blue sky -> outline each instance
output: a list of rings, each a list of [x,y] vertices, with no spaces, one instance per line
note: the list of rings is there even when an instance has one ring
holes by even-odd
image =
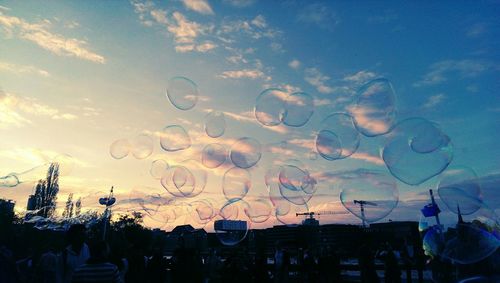
[[[275,158],[272,147],[287,139],[294,147],[290,158],[301,159],[312,173],[355,171],[361,168],[388,171],[380,157],[380,150],[387,142],[388,134],[372,138],[361,137],[359,150],[347,159],[332,161],[306,158],[313,148],[314,134],[323,118],[333,112],[344,112],[355,102],[357,89],[370,80],[384,76],[390,81],[397,96],[398,121],[417,116],[436,122],[451,139],[454,149],[451,167],[463,165],[473,168],[479,177],[488,181],[482,192],[489,205],[498,209],[499,195],[493,191],[492,180],[500,174],[499,125],[500,101],[497,91],[500,87],[499,72],[500,28],[498,18],[500,5],[494,1],[467,1],[432,3],[390,1],[361,3],[320,1],[263,1],[241,0],[209,1],[182,0],[176,1],[104,1],[100,2],[20,1],[0,1],[0,86],[2,90],[0,124],[0,173],[21,172],[41,164],[62,153],[73,155],[76,165],[72,173],[61,180],[61,202],[70,191],[83,196],[94,195],[115,185],[119,199],[127,199],[131,191],[166,194],[160,183],[149,175],[150,162],[160,158],[172,165],[190,158],[199,159],[201,147],[215,141],[229,147],[239,137],[252,137],[260,141],[264,149],[263,157],[256,167],[251,169],[252,183],[247,199],[269,197],[262,177]],[[252,114],[258,94],[270,87],[282,88],[290,92],[301,90],[313,96],[316,104],[314,115],[304,127],[294,128],[284,126],[264,127],[257,122]],[[398,181],[400,201],[395,211],[387,218],[418,220],[419,214],[412,201],[426,202],[426,189],[435,188],[439,180],[438,176],[416,186],[410,186]],[[168,80],[175,76],[185,76],[197,83],[201,97],[193,110],[181,111],[173,107],[165,96]],[[108,147],[117,139],[131,138],[143,132],[154,138],[154,153],[144,161],[129,157],[119,160],[111,158]],[[173,153],[162,152],[156,133],[164,127],[178,123],[187,129],[194,143],[190,150]],[[329,209],[327,203],[338,203],[340,184],[322,182],[308,205],[311,210]],[[212,139],[203,134],[203,118],[211,110],[224,111],[227,123],[226,133],[220,138]],[[224,201],[220,187],[222,174],[232,165],[228,162],[216,170],[207,170],[208,180],[205,191],[196,198],[209,198],[218,203]],[[33,183],[24,183],[15,188],[1,189],[0,196],[15,199],[22,208]],[[322,218],[326,222],[359,222],[355,217],[334,218]],[[271,218],[265,225],[277,224]]]

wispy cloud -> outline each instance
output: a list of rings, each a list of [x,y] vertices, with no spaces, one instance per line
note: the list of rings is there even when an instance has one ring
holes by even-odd
[[[202,43],[197,45],[193,44],[188,44],[174,46],[177,53],[183,53],[195,51],[202,53],[205,53],[210,51],[216,48],[218,46],[212,42],[207,41],[207,42]]]
[[[434,107],[442,102],[446,97],[443,93],[440,93],[429,97],[423,106],[425,108],[429,109]]]
[[[377,165],[384,165],[384,161],[378,156],[371,155],[368,153],[360,152],[356,152],[349,157],[351,158],[364,161],[370,163]]]
[[[425,74],[421,80],[413,84],[416,87],[435,85],[447,81],[450,74],[456,73],[463,78],[471,77],[475,77],[479,75],[489,69],[492,65],[481,61],[465,59],[466,60],[446,60],[437,62],[431,65],[427,74]]]
[[[373,72],[365,70],[363,70],[354,74],[345,76],[343,79],[344,81],[356,84],[361,84],[367,82],[367,81],[376,77],[376,74]]]
[[[257,69],[243,69],[241,70],[224,71],[221,75],[220,73],[219,77],[225,79],[238,79],[245,78],[252,79],[265,78],[265,75],[261,70]]]
[[[87,42],[83,40],[72,38],[67,38],[62,35],[53,33],[49,31],[50,21],[46,20],[40,23],[31,23],[21,18],[5,15],[0,9],[0,26],[8,36],[15,36],[22,39],[30,41],[47,50],[57,55],[63,56],[74,57],[101,64],[105,63],[105,58],[102,56],[87,49]]]
[[[301,62],[299,60],[295,59],[294,59],[288,63],[288,66],[291,68],[296,70],[300,68],[301,64]]]
[[[207,1],[205,0],[182,0],[182,1],[184,5],[187,9],[192,10],[201,14],[209,15],[213,15],[214,13],[211,7]]]
[[[332,87],[327,85],[327,83],[330,79],[331,78],[321,73],[318,69],[314,68],[307,68],[305,71],[305,80],[310,84],[315,87],[317,91],[324,94],[328,94],[333,92],[333,88]]]
[[[14,64],[6,62],[0,62],[0,71],[4,71],[12,73],[18,75],[26,75],[35,74],[44,77],[49,77],[50,75],[51,74],[47,71],[36,67],[31,65],[22,65]]]
[[[241,8],[250,6],[256,2],[256,0],[223,0],[223,2],[228,4],[232,6]]]
[[[312,24],[316,25],[321,28],[331,30],[340,22],[339,18],[334,11],[333,11],[326,5],[322,3],[314,3],[305,6],[297,16],[298,21],[308,24]]]

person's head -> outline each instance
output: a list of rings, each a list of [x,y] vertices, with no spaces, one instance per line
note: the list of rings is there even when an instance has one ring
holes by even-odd
[[[76,246],[81,246],[85,242],[86,234],[86,229],[85,225],[81,224],[75,224],[71,225],[67,232],[67,239],[69,244]]]
[[[110,253],[110,250],[108,245],[105,241],[99,240],[94,242],[93,242],[89,244],[90,255],[92,259],[99,259],[104,260],[102,259],[107,259]]]

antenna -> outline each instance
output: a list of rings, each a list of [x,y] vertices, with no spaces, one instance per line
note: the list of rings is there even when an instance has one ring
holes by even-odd
[[[373,206],[377,206],[377,204],[373,202],[361,200],[354,200],[354,204],[359,204],[361,213],[362,222],[362,226],[364,227],[368,226],[366,225],[365,214],[365,210],[364,206],[366,205]]]

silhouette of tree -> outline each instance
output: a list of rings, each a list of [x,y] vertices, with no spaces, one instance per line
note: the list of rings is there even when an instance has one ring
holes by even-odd
[[[79,216],[81,212],[81,197],[79,197],[75,204],[75,216]]]
[[[70,193],[68,196],[68,198],[65,205],[65,208],[62,215],[65,218],[69,218],[73,217],[73,210],[74,206],[73,199],[73,193]]]
[[[56,206],[57,194],[59,190],[58,178],[59,176],[59,163],[51,163],[49,167],[47,172],[47,176],[45,180],[39,180],[36,186],[35,191],[35,202],[34,209],[38,210],[37,215],[47,218],[52,216],[55,210]]]

